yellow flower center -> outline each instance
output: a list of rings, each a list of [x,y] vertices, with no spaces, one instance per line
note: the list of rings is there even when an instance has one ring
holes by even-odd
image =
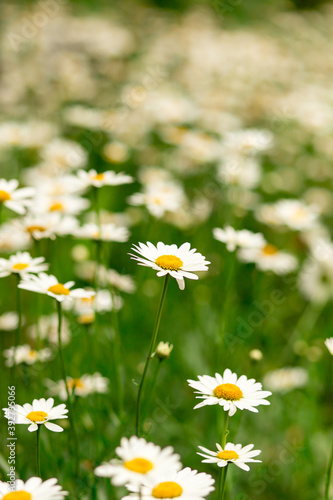
[[[183,491],[182,487],[177,483],[175,482],[169,481],[167,482],[163,482],[154,487],[152,491],[152,496],[155,498],[164,499],[175,498],[181,496]]]
[[[74,390],[76,388],[83,388],[84,386],[84,385],[80,378],[74,378],[76,379],[69,380],[67,381],[67,385],[70,390]]]
[[[41,423],[45,422],[48,415],[46,412],[40,411],[33,411],[26,415],[26,418],[30,420],[34,423]]]
[[[52,286],[48,288],[48,291],[54,294],[59,295],[69,295],[70,291],[70,290],[60,283],[57,284]]]
[[[104,178],[104,173],[100,173],[95,175],[91,178],[94,180],[98,181],[102,181]]]
[[[155,264],[165,270],[169,270],[178,271],[183,265],[183,263],[181,259],[176,256],[172,255],[162,255],[155,260]]]
[[[7,192],[3,190],[0,190],[0,202],[4,202],[10,200],[11,198],[10,194]]]
[[[224,460],[228,460],[237,459],[239,458],[239,456],[235,451],[231,450],[222,450],[224,451],[220,452],[217,454],[217,458]]]
[[[272,255],[276,255],[274,254],[278,253],[278,248],[273,245],[269,244],[266,244],[263,248],[262,250],[263,254],[268,256]]]
[[[38,352],[34,350],[30,350],[29,354],[28,352],[28,357],[33,360],[39,359],[38,358]]]
[[[93,323],[95,319],[95,314],[93,313],[88,313],[84,314],[81,314],[78,318],[78,322],[81,324],[85,325]]]
[[[125,461],[123,465],[124,465],[124,467],[131,471],[136,472],[141,474],[145,474],[151,470],[152,470],[154,466],[153,465],[150,461],[144,458],[136,458],[134,459],[129,461]]]
[[[18,264],[14,264],[12,267],[13,270],[21,270],[25,269],[30,265],[26,263],[16,263]]]
[[[21,491],[16,491],[8,493],[4,496],[3,495],[2,500],[30,500],[32,499],[32,495],[26,491],[20,490]]]
[[[64,207],[62,203],[60,202],[56,202],[52,204],[49,209],[50,212],[57,211],[62,211]]]
[[[46,228],[44,226],[38,225],[31,225],[26,228],[27,232],[32,233],[36,231],[43,232],[41,231],[45,231]]]
[[[234,401],[240,400],[243,396],[242,392],[237,385],[229,383],[225,383],[218,386],[214,389],[214,395],[219,398],[227,400]]]

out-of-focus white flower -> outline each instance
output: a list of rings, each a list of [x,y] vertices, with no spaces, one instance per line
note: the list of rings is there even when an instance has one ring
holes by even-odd
[[[15,122],[7,122],[0,124],[0,147],[4,147],[15,146],[29,148],[37,148],[42,146],[52,138],[56,130],[55,125],[48,122],[34,120],[25,123]]]
[[[304,368],[298,367],[284,367],[284,368],[266,373],[264,377],[264,382],[267,387],[273,391],[278,392],[288,392],[294,389],[303,387],[307,384],[308,380],[308,372]]]
[[[306,259],[303,263],[298,276],[298,285],[300,292],[304,295],[306,299],[318,304],[327,302],[333,298],[333,261],[329,258],[317,258],[313,257]]]
[[[227,250],[231,252],[235,250],[237,247],[242,248],[258,248],[262,247],[265,243],[265,239],[261,233],[254,233],[250,231],[246,230],[236,230],[230,226],[225,226],[223,229],[219,228],[214,228],[213,231],[214,238],[221,242],[226,243]]]
[[[29,252],[19,252],[16,254],[11,256],[7,259],[0,258],[0,277],[5,277],[11,274],[18,274],[23,278],[26,274],[37,273],[48,270],[49,264],[45,263],[45,257],[32,258]]]
[[[21,215],[25,213],[27,208],[31,206],[32,202],[31,198],[35,195],[35,189],[30,187],[22,188],[18,189],[19,184],[19,180],[13,179],[8,181],[5,179],[0,179],[0,204],[2,204],[9,209]]]
[[[38,322],[39,333],[40,339],[45,340],[51,344],[58,345],[58,319],[57,312],[48,316],[43,316],[39,317]],[[61,339],[62,345],[66,345],[70,341],[71,335],[69,325],[67,320],[64,316],[62,319],[61,332]],[[37,339],[37,325],[33,325],[28,328],[28,332],[29,336],[33,339]]]
[[[58,213],[62,215],[78,215],[82,212],[90,207],[90,201],[87,199],[82,197],[71,195],[65,196],[60,196],[56,198],[40,196],[36,197],[33,207],[33,212],[37,214],[50,213]]]
[[[258,269],[264,271],[271,271],[278,275],[282,275],[287,274],[296,270],[298,263],[297,258],[285,251],[281,251],[273,245],[267,243],[260,248],[243,248],[239,250],[237,255],[242,262],[251,262],[255,263]]]
[[[249,129],[245,129],[232,132],[225,134],[223,144],[224,154],[237,154],[247,156],[266,151],[272,147],[273,143],[273,135],[269,130]]]
[[[93,223],[88,223],[80,227],[75,230],[74,234],[77,238],[98,240],[101,241],[107,241],[124,242],[128,241],[130,234],[126,227],[117,226],[113,223],[107,224],[102,224],[99,226]]]
[[[331,355],[333,355],[333,337],[329,338],[328,337],[325,341],[325,344]]]
[[[60,214],[59,212],[53,212],[49,213],[42,213],[38,214],[32,213],[28,214],[19,220],[17,219],[13,221],[13,230],[15,226],[15,231],[25,232],[26,237],[31,241],[32,238],[36,240],[45,239],[55,239],[57,235],[62,236],[73,234],[78,225],[78,220],[74,217]]]
[[[10,367],[13,366],[14,358],[16,365],[23,363],[30,365],[34,364],[38,361],[43,362],[50,360],[52,356],[52,352],[49,348],[45,348],[38,351],[31,348],[31,346],[27,344],[23,344],[25,345],[20,345],[15,348],[14,346],[8,349],[4,350],[4,355],[6,359],[6,365]]]
[[[173,349],[173,345],[168,342],[165,342],[161,341],[157,346],[154,354],[152,355],[155,356],[160,360],[164,360],[169,358],[171,353]]]
[[[254,349],[249,352],[249,357],[255,361],[261,361],[263,357],[263,354],[261,350],[257,349]]]
[[[123,275],[112,269],[108,269],[110,270],[107,270],[107,277],[109,284],[121,291],[127,293],[134,293],[136,289],[136,285],[134,279],[129,275]]]
[[[5,331],[12,331],[16,329],[18,325],[18,315],[16,311],[11,312],[10,310],[10,312],[6,312],[0,316],[0,330]]]
[[[46,145],[41,151],[41,155],[45,163],[50,165],[50,167],[61,171],[65,169],[76,169],[83,168],[87,162],[88,158],[87,151],[82,146],[75,142],[67,139],[59,138],[55,138]]]
[[[165,212],[178,212],[179,208],[184,204],[186,198],[183,190],[181,186],[173,182],[161,182],[157,183],[150,183],[142,193],[136,193],[130,196],[127,200],[129,204],[136,206],[144,205],[153,216],[160,218],[164,216]]]
[[[91,170],[87,171],[83,170],[78,170],[78,176],[84,185],[88,186],[92,186],[98,188],[105,186],[116,186],[131,183],[134,181],[133,177],[122,172],[117,173],[114,171],[106,171],[98,174],[96,170]]]
[[[278,225],[285,226],[293,230],[304,230],[311,229],[317,222],[318,215],[315,207],[306,205],[305,203],[299,200],[291,199],[284,199],[272,204],[262,205],[257,211],[257,218],[261,221],[271,226]]]
[[[67,377],[67,385],[69,392],[74,394],[75,396],[84,397],[94,393],[108,393],[110,380],[97,372],[93,374],[85,374],[78,378]],[[56,382],[46,379],[44,384],[48,387],[48,391],[50,395],[59,397],[62,400],[67,400],[67,394],[65,384],[63,380]]]
[[[258,186],[261,178],[261,168],[259,162],[256,158],[250,158],[238,156],[227,156],[219,166],[217,176],[220,181],[228,185],[234,185],[243,187],[247,189],[252,189]]]
[[[128,160],[130,153],[128,147],[123,143],[116,141],[105,144],[103,151],[103,156],[106,161],[118,164],[118,163],[122,163]]]

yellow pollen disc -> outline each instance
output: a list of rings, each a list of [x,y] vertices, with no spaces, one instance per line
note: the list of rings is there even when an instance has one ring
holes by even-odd
[[[18,264],[14,264],[12,268],[14,270],[22,270],[27,268],[29,264],[25,263],[16,263]]]
[[[183,263],[181,259],[176,256],[172,255],[162,255],[155,260],[155,264],[165,270],[169,270],[178,271],[183,265]]]
[[[0,191],[0,202],[4,202],[10,200],[11,198],[10,194],[8,192],[1,190]]]
[[[49,415],[45,412],[41,411],[33,411],[26,415],[26,418],[30,420],[34,423],[42,423],[46,421],[46,417]]]
[[[214,389],[214,395],[219,398],[227,400],[234,401],[240,400],[243,396],[242,392],[237,385],[229,383],[225,383],[218,386]]]
[[[231,450],[222,450],[224,451],[220,452],[217,454],[217,458],[224,460],[228,460],[237,459],[239,458],[239,456],[235,451]]]
[[[154,498],[165,499],[180,497],[183,491],[182,487],[177,483],[175,482],[170,481],[166,482],[163,482],[154,487],[152,491],[152,495]]]
[[[29,493],[22,490],[18,491],[11,492],[2,497],[2,500],[30,500],[32,499],[32,495]]]
[[[123,465],[124,465],[124,467],[131,471],[136,472],[141,474],[145,474],[151,470],[153,469],[153,463],[148,460],[144,458],[136,458],[134,459],[129,461],[125,461]]]
[[[93,323],[95,319],[95,317],[94,313],[88,313],[86,314],[82,314],[79,316],[78,317],[78,322],[81,324],[85,325]]]
[[[29,355],[28,353],[29,358],[33,359],[34,360],[38,358],[38,352],[34,350],[30,350]]]
[[[104,174],[102,173],[98,173],[100,174],[95,174],[97,175],[93,176],[93,180],[100,181],[102,181],[104,178]]]
[[[52,286],[48,288],[48,291],[54,294],[59,295],[69,295],[70,291],[68,288],[64,287],[64,285],[60,283],[57,284]]]
[[[46,228],[44,226],[38,225],[31,225],[26,228],[27,232],[32,233],[36,231],[43,232],[41,231],[45,231]]]
[[[76,388],[83,388],[84,386],[84,385],[81,380],[82,379],[77,378],[75,379],[74,379],[67,381],[67,385],[70,390],[72,390]]]
[[[262,251],[264,254],[269,256],[278,253],[278,248],[273,245],[269,244],[267,244],[263,247]]]
[[[56,211],[60,211],[63,210],[64,207],[62,203],[58,202],[56,202],[52,204],[49,209],[50,212]]]
[[[304,218],[307,214],[306,210],[302,209],[304,208],[299,208],[295,211],[294,215],[294,219],[299,220]]]

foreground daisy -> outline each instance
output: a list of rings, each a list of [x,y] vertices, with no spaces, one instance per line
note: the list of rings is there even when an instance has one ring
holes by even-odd
[[[197,454],[205,458],[202,462],[205,463],[216,463],[220,467],[225,467],[229,463],[233,463],[240,468],[249,472],[250,468],[246,463],[255,462],[262,462],[259,460],[254,460],[253,457],[257,456],[262,452],[259,450],[253,450],[254,445],[252,444],[248,445],[244,447],[240,444],[227,443],[223,449],[217,442],[217,451],[211,451],[203,447],[199,446],[199,449],[205,453],[199,453]]]
[[[262,391],[262,384],[257,382],[253,379],[249,379],[244,375],[238,378],[236,373],[232,373],[230,369],[226,369],[222,375],[216,373],[214,377],[206,375],[202,376],[198,376],[199,381],[188,380],[189,385],[196,390],[196,394],[201,394],[197,398],[204,400],[193,408],[196,409],[207,405],[212,405],[219,404],[224,410],[229,412],[229,416],[233,416],[238,409],[242,410],[246,409],[253,412],[258,412],[255,406],[271,404],[265,398],[272,394],[268,391]]]
[[[61,486],[57,483],[57,479],[53,478],[47,480],[43,482],[41,478],[37,477],[32,477],[25,482],[19,479],[16,480],[14,488],[9,482],[4,482],[0,481],[0,500],[63,500],[68,495],[68,491],[63,491]]]
[[[88,291],[80,288],[73,290],[69,290],[74,286],[74,281],[65,282],[65,284],[59,283],[56,277],[52,275],[48,275],[45,273],[41,273],[37,276],[31,275],[25,277],[18,286],[23,289],[39,293],[49,295],[61,303],[66,298],[86,298],[88,299],[95,295],[95,291]]]
[[[0,179],[0,206],[2,204],[11,210],[19,214],[23,214],[26,212],[26,208],[30,206],[32,202],[30,197],[34,196],[35,192],[34,188],[30,188],[30,187],[18,189],[19,184],[18,180],[14,179],[8,181],[4,179]]]
[[[0,258],[0,277],[5,277],[11,274],[19,274],[23,276],[30,273],[36,273],[44,271],[48,269],[49,265],[45,261],[45,257],[32,258],[29,252],[19,252],[16,254],[11,256],[7,259]]]
[[[133,436],[129,439],[122,437],[120,447],[115,448],[120,460],[115,459],[101,465],[95,469],[95,475],[102,477],[108,477],[112,478],[112,483],[116,486],[120,486],[129,483],[133,485],[140,484],[146,479],[160,475],[166,470],[177,473],[181,467],[179,454],[175,454],[172,447],[167,447],[163,449],[152,443],[147,443],[145,439]]]
[[[20,405],[16,405],[12,408],[3,408],[5,414],[5,418],[15,421],[16,424],[24,424],[29,425],[28,430],[30,432],[37,431],[39,425],[44,424],[46,428],[54,432],[62,432],[63,428],[56,424],[50,422],[50,420],[55,420],[68,418],[67,415],[68,411],[65,404],[54,406],[54,399],[52,398],[45,400],[45,398],[38,399],[40,400],[34,399],[32,405],[27,403],[22,406]]]
[[[182,291],[185,287],[185,283],[184,278],[198,280],[198,276],[193,272],[200,271],[206,271],[210,262],[206,261],[205,257],[194,249],[190,249],[190,243],[185,243],[178,248],[176,244],[168,245],[158,241],[156,248],[152,243],[148,242],[146,244],[140,243],[137,245],[133,245],[132,250],[139,254],[139,256],[131,254],[131,258],[137,261],[140,265],[152,268],[157,271],[157,276],[161,277],[168,274],[177,280],[178,286]]]
[[[128,483],[127,488],[133,493],[122,498],[122,500],[136,500],[143,499],[147,500],[180,498],[183,500],[203,500],[208,494],[214,490],[214,479],[209,474],[203,473],[199,473],[195,470],[189,468],[185,468],[179,472],[173,472],[167,469],[155,479],[148,479],[144,481],[142,486]]]

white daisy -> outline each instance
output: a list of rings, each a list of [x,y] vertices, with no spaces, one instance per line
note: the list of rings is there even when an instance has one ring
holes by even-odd
[[[304,387],[308,382],[309,376],[308,371],[301,367],[285,367],[283,368],[266,373],[263,380],[265,385],[270,389],[277,392],[285,393],[290,391],[294,389]]]
[[[58,213],[62,215],[70,215],[74,216],[78,215],[82,212],[90,207],[90,202],[88,199],[75,195],[68,195],[64,196],[52,197],[39,196],[34,200],[34,204],[33,211],[38,214],[49,213]]]
[[[92,375],[86,374],[78,378],[67,377],[67,385],[69,392],[74,394],[75,396],[84,397],[94,393],[101,393],[99,394],[107,393],[109,389],[109,379],[97,372]],[[58,396],[62,400],[67,400],[67,394],[65,385],[63,379],[56,382],[46,379],[44,384],[48,387],[50,395]]]
[[[74,286],[74,281],[65,282],[65,284],[59,283],[56,277],[52,275],[48,275],[45,273],[41,273],[37,276],[33,275],[28,275],[18,284],[19,288],[43,294],[46,294],[61,302],[66,298],[86,298],[88,299],[95,295],[95,291],[87,291],[80,288],[73,290],[69,290]]]
[[[13,366],[14,357],[15,355],[15,365],[19,364],[24,363],[31,365],[39,361],[43,362],[47,361],[51,358],[52,354],[51,350],[48,348],[42,349],[38,351],[32,349],[30,345],[26,344],[15,347],[13,346],[3,352],[6,359],[6,365],[10,367]]]
[[[199,381],[188,380],[189,385],[196,390],[196,394],[201,394],[195,397],[204,400],[196,405],[194,409],[200,408],[206,405],[212,405],[219,404],[224,410],[229,412],[229,416],[233,416],[238,409],[242,410],[246,409],[253,412],[258,412],[255,406],[271,404],[265,398],[272,394],[268,391],[262,391],[262,384],[257,382],[253,379],[249,379],[244,375],[238,378],[236,373],[232,373],[230,369],[226,369],[222,375],[216,373],[214,377],[206,375],[202,376],[198,376]]]
[[[214,490],[214,480],[211,475],[204,473],[200,473],[187,467],[179,472],[170,471],[165,469],[157,478],[148,478],[144,481],[142,486],[128,483],[127,488],[133,493],[122,498],[122,500],[142,500],[170,499],[179,498],[183,500],[203,500],[208,494]]]
[[[16,329],[18,325],[18,313],[15,311],[8,311],[0,316],[0,330],[7,331],[12,331]]]
[[[68,494],[68,492],[63,490],[61,486],[57,483],[57,479],[51,478],[43,482],[41,478],[37,477],[31,477],[25,483],[20,479],[16,479],[14,487],[8,482],[4,482],[0,481],[0,500],[63,500]]]
[[[16,254],[11,256],[7,259],[0,258],[0,277],[4,277],[8,276],[13,273],[18,274],[23,278],[26,274],[42,272],[48,270],[49,264],[45,263],[45,257],[32,258],[29,252],[19,252]]]
[[[166,212],[177,212],[184,203],[185,201],[185,195],[182,187],[174,182],[160,182],[147,185],[142,193],[135,193],[128,198],[128,203],[135,206],[145,205],[150,214],[158,218],[163,217]]]
[[[331,355],[332,354],[333,356],[333,337],[329,338],[328,337],[325,341],[325,344]]]
[[[0,204],[2,204],[11,210],[19,214],[24,214],[27,207],[31,206],[32,201],[31,200],[32,196],[34,196],[35,192],[34,188],[29,187],[25,188],[18,189],[19,184],[18,180],[14,179],[8,181],[4,179],[0,179]]]
[[[66,169],[76,169],[84,167],[88,159],[88,152],[79,144],[77,142],[61,138],[55,138],[45,146],[41,152],[41,155],[45,163],[49,165],[49,168],[55,171]]]
[[[15,421],[16,424],[22,424],[29,425],[28,430],[30,432],[37,431],[39,425],[45,425],[46,428],[54,432],[62,432],[63,428],[49,421],[54,420],[69,418],[67,416],[68,411],[65,404],[54,406],[54,399],[52,398],[45,400],[45,398],[38,399],[40,400],[34,399],[32,405],[27,403],[22,406],[17,404],[12,408],[3,408],[5,414],[5,418]]]
[[[246,463],[251,462],[262,462],[259,460],[254,460],[253,457],[257,456],[262,452],[259,450],[253,450],[254,445],[252,444],[248,445],[244,447],[240,444],[227,443],[223,449],[218,443],[216,443],[217,449],[216,451],[211,451],[203,447],[199,446],[199,449],[205,453],[196,453],[205,458],[201,463],[216,463],[220,467],[225,467],[229,463],[233,463],[243,470],[249,471],[250,469]]]
[[[116,486],[124,485],[128,483],[135,484],[139,484],[148,478],[155,477],[163,473],[163,471],[168,470],[175,472],[179,471],[181,467],[179,454],[175,454],[173,448],[169,446],[163,449],[152,443],[148,443],[145,439],[133,436],[129,438],[122,437],[120,447],[115,448],[120,460],[115,459],[98,466],[95,470],[96,475],[102,477],[108,477],[112,478],[112,483]]]
[[[168,245],[158,241],[156,248],[152,243],[147,242],[147,244],[139,243],[139,245],[133,245],[132,250],[138,253],[140,257],[130,254],[132,259],[137,260],[139,265],[150,267],[157,271],[157,276],[161,277],[168,274],[177,280],[178,285],[182,291],[185,287],[185,278],[197,280],[198,276],[193,272],[198,271],[204,271],[208,270],[208,264],[210,264],[201,253],[196,252],[196,249],[190,249],[190,243],[185,243],[178,248],[176,244]]]
[[[114,171],[106,171],[98,174],[96,170],[91,169],[88,172],[83,170],[78,170],[78,176],[86,186],[93,186],[99,188],[108,185],[113,186],[131,183],[134,181],[133,177],[122,172],[117,173]]]
[[[296,257],[287,252],[279,250],[278,248],[266,242],[261,248],[241,248],[238,253],[239,259],[244,262],[252,262],[256,264],[257,268],[263,271],[271,271],[278,275],[284,275],[296,270],[298,263]]]
[[[113,223],[103,224],[102,223],[100,227],[93,223],[88,223],[79,228],[75,229],[74,236],[79,238],[90,239],[102,241],[107,241],[124,242],[128,241],[130,234],[127,228],[122,226],[117,226]]]
[[[214,238],[226,244],[226,249],[230,252],[234,251],[237,247],[244,248],[259,248],[266,244],[264,237],[261,233],[254,233],[248,230],[236,230],[230,226],[225,226],[223,229],[219,228],[213,228],[213,234]]]
[[[21,228],[19,223],[19,219],[12,219],[7,223],[1,225],[0,253],[12,253],[20,250],[24,250],[28,248],[31,244],[31,239],[29,235]]]

